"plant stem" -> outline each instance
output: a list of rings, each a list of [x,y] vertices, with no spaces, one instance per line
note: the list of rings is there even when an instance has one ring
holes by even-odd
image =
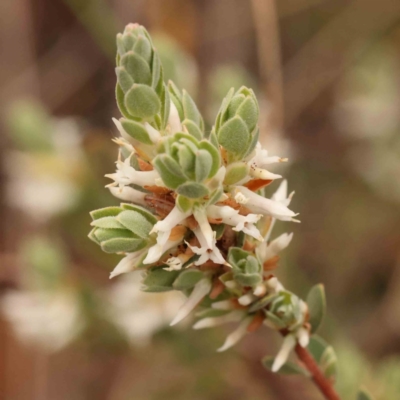
[[[307,349],[303,348],[298,343],[295,348],[295,351],[298,357],[310,373],[313,381],[327,400],[340,400],[339,396],[335,390],[332,383],[322,372],[314,359]]]

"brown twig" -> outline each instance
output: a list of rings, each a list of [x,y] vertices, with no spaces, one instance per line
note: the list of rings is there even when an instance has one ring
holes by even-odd
[[[327,400],[340,400],[340,398],[333,386],[331,381],[323,374],[316,362],[307,349],[303,348],[298,343],[295,348],[295,351],[298,357],[310,373],[312,379],[321,392]]]

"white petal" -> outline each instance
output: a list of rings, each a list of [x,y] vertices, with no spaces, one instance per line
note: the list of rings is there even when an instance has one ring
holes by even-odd
[[[304,327],[300,327],[297,332],[297,336],[300,346],[304,348],[308,346],[310,337],[309,336],[309,332]]]
[[[170,125],[171,134],[173,134],[177,132],[182,132],[182,128],[180,119],[178,111],[173,101],[170,101],[170,112],[168,120],[169,127]]]
[[[278,254],[287,247],[290,243],[293,237],[293,233],[288,234],[284,233],[272,241],[268,245],[262,244],[256,248],[256,253],[262,263],[270,259]]]
[[[286,362],[288,358],[290,353],[295,346],[296,344],[296,338],[292,335],[287,335],[284,339],[282,346],[275,359],[271,369],[273,373],[274,372],[277,372]]]
[[[243,320],[240,324],[238,328],[229,335],[228,336],[225,341],[223,345],[216,351],[220,352],[225,351],[236,344],[237,343],[246,335],[247,331],[247,329],[253,318],[254,317],[248,317]]]
[[[255,167],[251,167],[253,168],[250,168],[250,176],[254,177],[252,178],[267,180],[273,180],[282,178],[282,176],[277,174],[275,174],[267,170]]]
[[[254,288],[253,294],[258,297],[264,296],[266,294],[267,290],[266,285],[262,283],[261,283],[257,285],[256,284],[255,290]]]
[[[251,293],[246,293],[248,294],[243,295],[240,297],[238,299],[239,304],[243,306],[247,306],[257,299],[258,298]]]
[[[148,123],[146,122],[144,125],[144,126],[146,130],[149,135],[150,139],[153,143],[157,143],[161,138],[161,136],[159,132]]]
[[[206,211],[202,208],[196,208],[193,212],[193,214],[195,218],[198,223],[203,235],[205,238],[208,247],[210,250],[213,246],[214,238],[214,233],[207,218],[207,216]]]
[[[120,261],[114,269],[110,274],[110,279],[111,279],[118,275],[132,271],[133,271],[137,262],[140,258],[144,254],[146,250],[144,249],[133,253],[129,253],[122,259]]]
[[[112,194],[116,197],[122,200],[131,202],[143,205],[146,205],[145,198],[145,193],[139,191],[127,186],[122,187],[112,186],[108,186],[109,189]]]
[[[157,222],[152,229],[150,233],[152,233],[162,231],[170,231],[176,226],[189,216],[191,213],[191,211],[184,212],[180,211],[178,207],[176,205],[167,216],[162,220]]]
[[[172,326],[178,323],[187,316],[210,291],[212,286],[210,279],[201,279],[195,286],[192,292],[180,309],[178,313],[170,325]]]
[[[220,301],[212,303],[211,307],[215,309],[224,310],[228,310],[233,309],[233,307],[232,303],[228,300],[223,300],[221,301]]]
[[[240,311],[233,311],[225,315],[217,317],[212,317],[204,318],[198,321],[193,325],[193,329],[197,329],[195,330],[218,326],[226,323],[240,321],[238,320],[242,319],[244,313]]]

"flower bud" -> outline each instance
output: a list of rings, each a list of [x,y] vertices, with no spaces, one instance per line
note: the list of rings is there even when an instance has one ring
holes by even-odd
[[[190,199],[197,199],[209,195],[209,189],[207,185],[209,179],[215,176],[220,166],[220,156],[218,150],[211,144],[205,140],[199,141],[189,134],[182,133],[178,133],[164,141],[160,149],[162,153],[157,156],[153,161],[155,168],[168,188],[176,190],[177,194]]]
[[[101,246],[102,250],[108,253],[120,253],[137,251],[151,245],[155,242],[154,238],[150,236],[150,232],[154,225],[157,221],[155,217],[144,208],[137,206],[124,204],[119,207],[108,207],[91,212],[91,216],[94,221],[90,224],[94,227],[90,233],[89,238]]]
[[[223,101],[216,120],[215,129],[219,144],[229,153],[229,161],[240,160],[247,156],[254,148],[258,140],[258,130],[257,123],[259,114],[259,110],[257,101],[253,91],[245,87],[241,87],[235,94],[232,88]]]
[[[232,266],[233,270],[233,277],[240,285],[245,286],[254,286],[262,282],[262,266],[258,261],[251,253],[241,249],[237,247],[234,247],[229,250],[228,257],[228,263]]]
[[[116,72],[117,78],[117,85],[116,92],[117,102],[121,112],[126,118],[144,121],[154,122],[155,126],[160,129],[165,127],[169,114],[169,96],[164,86],[162,69],[158,55],[154,50],[150,37],[145,28],[137,24],[129,24],[125,29],[123,33],[117,35],[117,49],[118,47]]]

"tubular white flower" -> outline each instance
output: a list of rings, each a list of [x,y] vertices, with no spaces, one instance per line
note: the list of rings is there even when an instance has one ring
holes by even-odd
[[[232,303],[228,300],[224,300],[220,301],[212,303],[211,307],[214,309],[223,310],[230,310],[234,308]]]
[[[296,335],[299,343],[301,347],[305,348],[308,346],[310,337],[309,333],[307,329],[303,327],[300,327],[297,331]]]
[[[254,225],[262,216],[262,214],[249,214],[246,216],[240,215],[238,211],[228,206],[220,206],[212,205],[207,207],[207,214],[209,218],[216,219],[220,219],[222,223],[233,226],[235,227],[232,229],[239,232],[242,231],[246,234],[255,238],[258,240],[263,241],[263,238],[256,226]]]
[[[212,286],[210,279],[204,278],[197,283],[194,287],[192,292],[180,309],[178,313],[170,325],[172,326],[175,325],[185,318],[210,291]]]
[[[182,128],[180,119],[178,111],[173,101],[170,101],[170,112],[168,120],[168,126],[169,124],[171,134],[173,134],[177,132],[182,132]]]
[[[182,260],[178,257],[170,257],[165,263],[169,266],[168,268],[164,268],[164,270],[168,271],[181,270],[183,265],[183,264]]]
[[[250,176],[257,179],[268,180],[273,180],[282,178],[282,176],[278,174],[275,174],[267,170],[252,166],[249,171]]]
[[[279,282],[278,278],[274,277],[268,279],[266,283],[270,291],[274,293],[278,293],[281,291],[285,290],[283,285]]]
[[[296,344],[296,338],[291,333],[284,338],[282,346],[275,359],[271,368],[272,372],[277,372],[286,362],[288,358],[291,351],[292,351]]]
[[[174,241],[170,241],[165,233],[162,233],[160,243],[157,243],[151,247],[148,251],[146,258],[143,260],[143,264],[152,264],[158,261],[164,253],[181,243],[182,239],[183,238],[179,238],[179,239]],[[167,237],[167,239],[164,243],[164,237]]]
[[[160,176],[156,170],[148,171],[138,171],[133,168],[130,164],[130,157],[129,157],[123,161],[119,160],[116,163],[117,167],[117,171],[112,174],[106,174],[105,176],[113,180],[121,186],[136,184],[141,186],[152,185],[156,185],[156,182],[160,182],[159,181]]]
[[[161,135],[159,131],[158,131],[149,124],[150,123],[145,122],[144,125],[144,126],[146,130],[149,135],[151,141],[155,144],[161,139]]]
[[[237,202],[241,204],[245,204],[247,208],[256,213],[261,213],[269,215],[277,219],[285,221],[291,221],[296,214],[292,211],[288,209],[285,205],[279,202],[269,199],[263,197],[253,192],[247,188],[242,186],[237,186],[234,190],[234,197]]]
[[[267,290],[267,288],[265,284],[264,283],[260,283],[256,285],[254,290],[253,293],[255,296],[260,297],[264,296],[266,294]]]
[[[250,293],[246,293],[248,294],[243,295],[240,297],[238,299],[239,304],[243,306],[247,306],[253,302],[253,301],[257,300],[257,298],[254,294]]]
[[[203,265],[206,261],[210,260],[217,264],[226,264],[226,261],[222,255],[219,249],[216,245],[215,232],[213,232],[213,240],[211,248],[209,247],[205,237],[201,229],[198,227],[193,230],[200,243],[200,247],[192,246],[188,243],[187,244],[190,249],[197,255],[200,255],[200,257],[195,263],[195,265]]]
[[[253,318],[254,317],[248,317],[244,319],[243,319],[238,328],[229,335],[226,339],[224,343],[217,351],[220,352],[226,351],[228,349],[233,346],[237,343],[246,335],[248,326],[249,326]]]
[[[141,257],[143,257],[147,250],[148,249],[144,249],[131,253],[127,253],[125,257],[122,259],[120,261],[114,269],[110,274],[110,279],[114,278],[114,277],[124,273],[130,272],[134,270]]]
[[[142,205],[146,205],[145,198],[145,193],[139,191],[128,186],[119,187],[114,184],[112,184],[107,186],[112,194],[113,195],[118,198],[122,200],[131,202]]]
[[[208,220],[206,211],[204,208],[200,207],[196,207],[193,211],[193,215],[194,217],[198,223],[203,236],[204,236],[206,244],[208,249],[212,249],[214,246],[215,237],[214,239],[214,233]]]
[[[263,263],[278,254],[289,245],[293,237],[293,233],[287,234],[289,233],[284,233],[272,241],[268,244],[265,242],[256,248],[256,254],[259,259],[261,263]]]
[[[242,319],[245,314],[245,313],[241,311],[236,310],[227,314],[217,317],[212,317],[204,318],[198,321],[193,325],[193,329],[197,330],[219,326],[224,324],[232,322],[236,322]]]

